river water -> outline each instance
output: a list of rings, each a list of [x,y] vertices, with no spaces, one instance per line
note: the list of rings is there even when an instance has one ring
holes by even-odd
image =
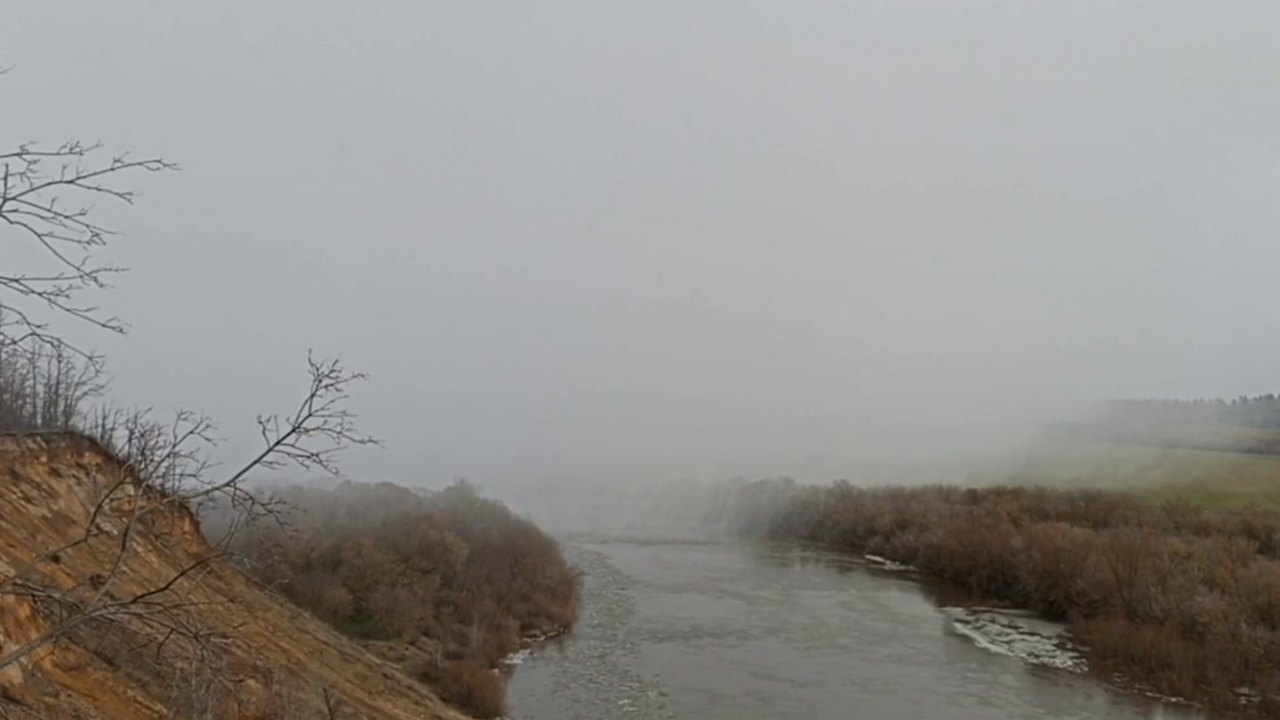
[[[851,719],[1100,718],[1115,719],[1164,718],[1183,720],[1205,717],[1189,709],[1111,689],[1080,673],[1037,665],[1007,654],[958,623],[937,593],[909,573],[884,571],[836,554],[802,546],[740,542],[693,530],[577,531],[561,536],[568,556],[585,573],[583,617],[572,636],[540,646],[514,668],[508,693],[514,720],[694,719],[698,720]]]

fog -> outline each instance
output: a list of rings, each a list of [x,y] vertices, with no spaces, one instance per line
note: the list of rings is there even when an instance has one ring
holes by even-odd
[[[218,418],[229,454],[254,447],[253,415],[286,407],[301,391],[306,350],[338,355],[372,377],[352,398],[364,426],[386,446],[351,453],[346,467],[354,477],[437,484],[462,474],[486,485],[559,476],[596,481],[786,474],[817,481],[852,475],[872,459],[986,452],[1107,397],[1227,395],[1273,392],[1277,386],[1280,192],[1280,6],[1270,2],[916,3],[741,2],[339,3],[268,0],[207,3],[65,1],[8,7],[0,21],[1,147],[76,137],[181,163],[182,172],[136,178],[137,206],[98,208],[121,232],[108,256],[132,270],[96,300],[132,326],[124,339],[67,324],[61,329],[108,354],[118,399],[159,408],[194,407]]]

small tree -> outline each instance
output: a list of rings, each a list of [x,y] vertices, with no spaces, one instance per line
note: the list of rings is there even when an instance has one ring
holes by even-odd
[[[0,576],[0,594],[25,598],[53,612],[48,633],[0,653],[0,670],[28,658],[41,649],[89,628],[105,628],[107,634],[140,634],[158,655],[180,637],[205,676],[186,664],[192,677],[220,677],[223,670],[218,640],[199,624],[199,613],[182,600],[179,590],[225,553],[235,529],[264,517],[277,517],[277,507],[251,494],[244,485],[256,471],[294,466],[337,474],[336,453],[347,447],[376,442],[357,431],[354,416],[346,409],[347,389],[365,375],[348,370],[339,360],[307,359],[309,384],[298,406],[291,412],[258,417],[262,448],[241,464],[222,474],[209,458],[215,425],[206,417],[182,411],[170,422],[157,422],[147,411],[88,410],[88,401],[103,393],[102,357],[68,340],[54,325],[66,318],[112,333],[125,333],[126,323],[93,303],[92,296],[125,269],[98,257],[116,233],[98,221],[92,202],[100,198],[132,205],[137,195],[122,184],[130,175],[177,170],[177,165],[156,156],[137,160],[126,154],[106,155],[101,144],[72,140],[52,147],[28,142],[0,154],[0,432],[73,429],[94,437],[122,460],[123,470],[100,490],[87,521],[60,546],[37,549],[29,563]],[[123,592],[116,581],[129,562],[136,538],[168,510],[191,509],[218,498],[236,510],[230,530],[211,551],[141,591]],[[83,545],[109,543],[112,549],[100,572],[71,584],[54,582],[42,570]],[[338,700],[325,696],[331,716]],[[0,507],[0,515],[28,509]]]
[[[0,577],[0,594],[25,597],[58,609],[58,620],[46,634],[0,655],[0,670],[27,657],[88,623],[109,623],[141,620],[166,638],[179,637],[213,648],[216,638],[207,636],[181,601],[177,589],[210,563],[224,556],[237,528],[264,518],[277,517],[280,508],[270,500],[262,500],[245,487],[252,472],[291,465],[338,474],[334,454],[349,446],[372,444],[377,441],[358,432],[352,414],[343,407],[348,387],[365,376],[346,370],[338,360],[319,361],[309,358],[310,386],[293,413],[259,417],[263,448],[237,468],[219,476],[207,456],[213,425],[207,418],[182,412],[169,425],[149,420],[145,413],[102,413],[92,431],[122,461],[124,472],[103,488],[85,526],[78,529],[66,543],[47,549],[8,577]],[[113,592],[116,581],[125,568],[136,538],[153,516],[178,509],[188,509],[219,498],[236,510],[234,527],[205,556],[199,557],[145,591],[123,595]],[[108,535],[117,537],[111,557],[102,563],[102,571],[64,588],[45,580],[41,570],[64,555]]]
[[[99,396],[105,388],[99,373],[91,364],[80,362],[62,347],[29,342],[14,346],[0,345],[0,432],[24,431],[42,429],[70,429],[80,421],[89,401]]]

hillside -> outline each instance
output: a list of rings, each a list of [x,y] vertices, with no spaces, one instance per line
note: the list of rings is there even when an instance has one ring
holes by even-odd
[[[1055,423],[1044,428],[1042,434],[1045,438],[1078,443],[1114,443],[1161,448],[1269,455],[1280,455],[1280,398],[1271,394],[1255,397],[1242,396],[1232,399],[1205,398],[1190,400],[1169,399],[1119,400],[1102,403],[1090,417],[1076,421]]]
[[[176,717],[283,720],[307,718],[450,720],[464,718],[424,687],[303,611],[267,591],[217,556],[188,511],[168,507],[146,516],[145,522],[126,522],[155,500],[131,484],[91,520],[103,494],[125,477],[125,469],[96,443],[73,435],[0,436],[0,662],[15,649],[45,634],[77,603],[82,608],[101,590],[101,599],[118,610],[81,623],[58,640],[0,669],[0,717],[18,720],[144,720]],[[41,559],[53,550],[74,543],[91,524],[100,529],[80,545]],[[103,583],[124,544],[129,546],[113,582]],[[15,573],[31,585],[13,583]]]
[[[1014,466],[1005,470],[976,474],[967,479],[972,485],[1004,484],[1040,486],[1064,489],[1090,488],[1129,492],[1154,501],[1181,500],[1216,509],[1280,509],[1280,456],[1263,454],[1165,447],[1110,442],[1059,441],[1042,444],[1027,451]]]

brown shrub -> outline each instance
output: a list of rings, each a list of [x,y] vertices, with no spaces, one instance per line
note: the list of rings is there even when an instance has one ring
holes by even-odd
[[[298,533],[243,536],[238,552],[245,557],[247,569],[346,634],[368,640],[395,640],[431,646],[433,656],[425,663],[419,655],[403,654],[403,661],[413,674],[477,714],[501,707],[504,677],[489,670],[521,645],[524,636],[568,629],[577,621],[581,581],[554,540],[498,502],[480,497],[464,482],[435,493],[417,493],[390,484],[364,485],[348,483],[331,490],[288,488],[276,494],[301,511],[294,518]]]
[[[1097,532],[1091,529],[1076,527],[1060,522],[1048,522],[1031,525],[1023,533],[1024,546],[1019,567],[1019,581],[1021,592],[1028,606],[1053,618],[1064,619],[1071,615],[1093,615],[1106,605],[1108,588],[1099,559],[1101,541]]]
[[[950,581],[976,595],[1004,599],[1014,599],[1019,595],[1018,570],[1014,555],[1019,536],[1012,523],[997,514],[975,511],[942,523],[934,531],[923,533],[916,563],[921,569]]]
[[[1127,681],[1150,687],[1161,692],[1181,697],[1199,696],[1200,668],[1196,660],[1198,654],[1174,624],[1159,625],[1137,622],[1123,616],[1073,621],[1071,631],[1080,643],[1092,668],[1103,673],[1119,675]]]
[[[443,683],[437,688],[442,698],[476,718],[487,719],[501,717],[506,711],[504,679],[499,672],[473,663],[463,661],[451,664],[445,673]]]
[[[1280,631],[1280,561],[1265,559],[1257,559],[1246,566],[1237,569],[1236,589],[1239,600],[1252,622],[1270,631]]]

